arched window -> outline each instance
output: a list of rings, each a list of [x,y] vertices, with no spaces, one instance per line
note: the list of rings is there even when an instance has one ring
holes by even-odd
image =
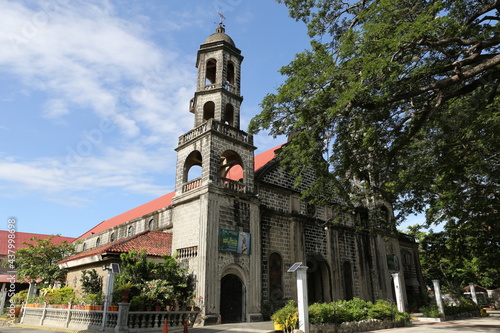
[[[155,221],[156,220],[152,219],[148,222],[148,229],[150,230],[154,230],[155,228]]]
[[[216,82],[216,73],[217,61],[214,59],[209,59],[206,64],[206,70],[205,81],[206,85],[215,84]]]
[[[101,245],[101,239],[99,236],[96,240],[95,246],[98,247]]]
[[[134,230],[133,226],[129,226],[127,230],[127,237],[132,236],[134,234]]]
[[[116,239],[115,233],[113,231],[110,236],[110,242],[114,242]]]
[[[215,106],[214,102],[210,101],[206,103],[205,104],[203,110],[203,121],[205,122],[209,120],[214,118],[215,110]]]
[[[270,300],[281,300],[283,297],[282,279],[283,267],[282,257],[277,253],[272,253],[269,258],[269,282]]]
[[[82,251],[85,251],[87,248],[87,244],[85,243],[83,243],[82,247]]]

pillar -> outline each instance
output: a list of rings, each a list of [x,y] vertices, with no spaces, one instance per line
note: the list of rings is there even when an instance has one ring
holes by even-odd
[[[308,266],[300,266],[297,270],[297,292],[298,302],[299,324],[299,329],[305,333],[309,333],[309,327],[308,304],[307,276],[307,272]]]
[[[439,280],[432,280],[434,287],[435,296],[437,305],[442,317],[444,317],[445,316],[444,307],[441,294]]]
[[[474,303],[477,304],[478,304],[478,301],[476,292],[475,287],[473,282],[469,282],[471,296]]]
[[[128,331],[128,316],[130,307],[130,303],[119,303],[119,308],[117,322],[116,326],[114,330],[117,333],[129,332]]]
[[[392,275],[394,284],[396,299],[397,307],[399,312],[405,312],[404,299],[403,290],[402,292],[401,284],[401,280],[399,274],[400,273],[393,273]]]

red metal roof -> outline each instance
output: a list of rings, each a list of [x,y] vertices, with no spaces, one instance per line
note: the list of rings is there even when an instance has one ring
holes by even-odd
[[[45,239],[50,237],[54,235],[39,234],[20,232],[15,232],[15,238],[10,239],[14,239],[15,243],[10,243],[15,245],[15,248],[24,248],[28,246],[24,242],[30,243],[34,243],[34,241],[30,241],[31,238],[36,237],[40,239]],[[9,255],[9,247],[8,249],[9,243],[9,234],[12,234],[8,231],[0,230],[0,255]],[[75,238],[69,237],[56,236],[52,238],[52,243],[57,245],[64,241],[71,243],[75,240]]]
[[[147,230],[129,237],[118,240],[77,254],[67,258],[58,263],[59,264],[96,255],[113,254],[127,253],[128,252],[134,250],[140,251],[144,249],[149,256],[160,256],[171,255],[172,249],[172,234],[160,231],[155,231]]]
[[[108,229],[134,219],[166,207],[170,205],[175,192],[172,192],[165,195],[146,203],[114,217],[109,219],[102,222],[85,233],[78,238],[78,240],[85,238],[89,236],[93,233],[97,233]]]
[[[78,240],[84,239],[94,233],[97,233],[119,225],[126,222],[158,210],[169,206],[176,192],[172,192],[165,195],[128,211],[102,222],[79,237]],[[274,158],[276,150],[283,146],[279,145],[255,156],[254,163],[254,170],[257,171]],[[242,170],[240,169],[240,175],[235,174],[239,171],[237,171],[226,176],[231,179],[238,179],[242,177]]]

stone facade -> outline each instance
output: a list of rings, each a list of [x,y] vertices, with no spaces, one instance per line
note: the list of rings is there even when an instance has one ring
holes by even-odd
[[[322,302],[359,297],[366,300],[389,299],[395,300],[391,278],[392,273],[402,273],[406,304],[422,291],[423,282],[418,263],[417,246],[406,237],[399,238],[394,226],[390,226],[392,214],[390,206],[381,204],[383,221],[369,211],[339,216],[334,207],[310,205],[299,200],[301,191],[294,188],[294,180],[279,164],[280,147],[266,157],[254,157],[253,137],[240,130],[240,106],[243,99],[240,90],[242,56],[232,40],[225,32],[222,26],[199,47],[197,65],[198,69],[197,90],[189,108],[194,115],[194,128],[179,138],[174,197],[169,205],[85,237],[82,242],[88,248],[106,242],[151,228],[173,233],[172,249],[196,277],[196,303],[201,309],[202,320],[205,324],[216,323],[221,317],[223,322],[259,321],[268,316],[288,299],[297,299],[296,274],[286,272],[293,263],[300,262],[308,266],[308,297],[310,302]],[[305,175],[305,187],[312,179],[312,173]],[[331,223],[332,219],[342,217],[339,223]],[[192,176],[193,169],[198,169],[199,174]]]

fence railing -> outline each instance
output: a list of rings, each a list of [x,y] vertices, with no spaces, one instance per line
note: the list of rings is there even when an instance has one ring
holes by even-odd
[[[25,325],[82,330],[99,330],[112,331],[116,333],[125,332],[134,332],[138,333],[149,332],[161,332],[166,318],[169,328],[183,327],[185,322],[192,327],[199,312],[200,311],[129,311],[130,303],[120,303],[117,311],[106,311],[105,322],[103,327],[103,322],[104,310],[90,310],[72,309],[70,305],[67,309],[55,308],[51,308],[46,305],[42,307],[23,307],[20,322]]]

